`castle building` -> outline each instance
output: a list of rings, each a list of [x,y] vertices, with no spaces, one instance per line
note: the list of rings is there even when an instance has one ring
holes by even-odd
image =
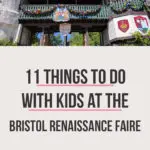
[[[41,45],[50,45],[49,41],[47,40],[49,35],[50,34],[61,31],[64,35],[70,32],[78,32],[83,33],[84,41],[83,45],[88,45],[88,32],[100,32],[101,38],[101,45],[111,45],[115,42],[128,39],[133,38],[133,33],[137,31],[144,35],[146,35],[150,29],[150,0],[0,0],[0,38],[7,38],[16,42],[20,45],[31,45],[31,36],[37,32],[42,32],[41,41]]]

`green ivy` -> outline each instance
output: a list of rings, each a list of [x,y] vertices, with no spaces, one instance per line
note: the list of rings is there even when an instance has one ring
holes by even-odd
[[[119,45],[126,46],[150,46],[150,31],[145,35],[143,35],[139,32],[137,32],[133,33],[133,40],[130,40],[124,41]]]
[[[150,31],[145,35],[144,36],[139,32],[135,32],[133,35],[133,36],[135,39],[135,44],[142,46],[150,46]]]

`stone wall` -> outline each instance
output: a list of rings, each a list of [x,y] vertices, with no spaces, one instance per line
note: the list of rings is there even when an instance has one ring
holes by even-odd
[[[0,39],[3,39],[7,37],[9,40],[13,40],[15,37],[18,27],[18,20],[19,14],[18,10],[19,8],[20,0],[0,0]]]
[[[23,27],[23,28],[20,41],[19,40],[19,45],[24,46],[30,46],[31,44],[31,34],[30,30],[26,27]]]

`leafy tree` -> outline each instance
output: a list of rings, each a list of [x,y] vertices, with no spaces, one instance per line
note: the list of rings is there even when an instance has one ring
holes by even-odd
[[[38,33],[36,33],[32,35],[32,46],[38,46],[39,44]]]
[[[98,32],[89,32],[89,45],[92,46],[96,46],[100,45],[100,33]],[[70,44],[71,42],[71,46],[83,46],[83,35],[79,33],[73,33],[71,40]]]
[[[57,35],[50,35],[50,40],[49,38],[50,45],[55,46],[63,45],[62,44],[62,40],[60,35],[55,36]],[[41,35],[38,35],[41,33],[37,33],[33,35],[32,38],[32,45],[35,46],[39,46],[40,44],[40,39]]]
[[[57,35],[51,35],[50,38],[50,44],[53,46],[58,46],[62,45],[62,40],[60,35],[55,36]]]
[[[72,37],[70,41],[70,45],[73,46],[82,46],[83,44],[83,35],[79,33],[74,32],[72,35]]]
[[[89,35],[89,45],[92,46],[99,46],[100,44],[100,33],[98,32],[90,32]]]

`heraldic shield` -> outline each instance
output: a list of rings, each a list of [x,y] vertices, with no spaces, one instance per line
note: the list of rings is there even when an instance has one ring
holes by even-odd
[[[70,20],[70,14],[68,10],[66,9],[68,8],[63,7],[65,8],[60,7],[62,8],[58,7],[53,14],[53,21],[58,22],[66,22]]]
[[[127,31],[129,28],[129,24],[128,20],[121,20],[119,21],[118,22],[118,28],[123,32],[127,32]]]
[[[136,16],[138,17],[134,17],[134,19],[136,26],[141,32],[146,33],[147,32],[149,27],[147,18],[142,16]]]

